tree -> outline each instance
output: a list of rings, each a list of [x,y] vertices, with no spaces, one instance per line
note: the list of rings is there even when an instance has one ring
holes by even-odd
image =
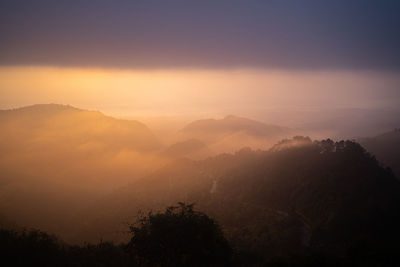
[[[220,228],[216,222],[205,214],[194,210],[193,205],[187,205],[183,203],[178,203],[178,206],[169,207],[162,213],[153,214],[151,211],[147,216],[141,216],[136,224],[131,226],[130,230],[133,236],[127,246],[128,250],[135,256],[140,264],[146,266],[224,266],[229,265],[232,254],[232,251]]]

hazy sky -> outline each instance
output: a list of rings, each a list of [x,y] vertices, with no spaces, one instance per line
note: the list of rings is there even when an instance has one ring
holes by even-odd
[[[58,103],[108,111],[115,114],[142,112],[147,113],[239,113],[252,109],[275,108],[330,107],[384,108],[400,106],[399,74],[400,70],[400,1],[372,1],[368,0],[324,1],[319,0],[299,1],[234,1],[182,1],[39,1],[26,1],[2,0],[0,6],[0,109],[38,103]]]
[[[136,113],[155,115],[160,114],[171,115],[186,114],[202,116],[218,113],[248,114],[250,110],[293,108],[297,109],[317,107],[332,108],[369,108],[396,107],[399,102],[398,87],[400,83],[400,76],[393,73],[381,73],[366,71],[283,71],[259,69],[227,70],[133,70],[93,69],[28,67],[0,68],[0,106],[9,108],[38,103],[55,103],[72,104],[82,108],[97,109],[110,113],[120,115],[127,113],[132,116]]]
[[[214,68],[245,67],[294,68],[312,68],[400,70],[400,15],[400,2],[396,0],[346,0],[324,1],[318,0],[296,1],[239,0],[199,1],[182,0],[178,1],[129,0],[121,1],[82,0],[56,1],[24,1],[2,0],[0,6],[0,60],[3,65],[18,64],[104,67],[153,68],[191,67]]]

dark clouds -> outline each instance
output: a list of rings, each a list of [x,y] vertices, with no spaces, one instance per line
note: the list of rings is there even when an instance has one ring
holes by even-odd
[[[0,65],[44,65],[137,68],[162,68],[191,67],[212,68],[255,67],[301,69],[355,69],[400,70],[400,1],[377,1],[367,0],[323,1],[319,0],[301,1],[221,1],[162,1],[54,1],[4,1],[0,1]]]

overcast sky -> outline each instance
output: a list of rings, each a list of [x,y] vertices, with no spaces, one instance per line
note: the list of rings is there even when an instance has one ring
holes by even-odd
[[[1,0],[0,5],[0,65],[47,65],[83,67],[146,68],[234,68],[252,67],[288,69],[343,69],[400,70],[400,0],[345,0],[325,1],[317,0],[297,1],[237,0],[165,1],[140,0],[112,1],[72,1],[40,0],[30,1]]]

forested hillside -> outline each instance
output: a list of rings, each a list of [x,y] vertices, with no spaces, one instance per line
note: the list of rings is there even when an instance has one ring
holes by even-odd
[[[268,151],[255,151],[244,149],[232,155],[225,154],[199,162],[184,160],[175,163],[139,181],[116,192],[85,213],[89,223],[77,236],[92,238],[106,237],[118,240],[123,237],[118,231],[122,226],[121,222],[129,220],[140,210],[158,210],[167,205],[182,201],[196,204],[198,208],[216,219],[222,226],[228,238],[236,249],[243,250],[265,256],[282,256],[288,253],[300,253],[312,249],[324,250],[343,255],[360,243],[373,248],[390,246],[396,243],[399,236],[398,226],[400,222],[400,183],[389,169],[383,168],[379,162],[365,151],[359,144],[351,141],[334,142],[330,140],[315,141],[302,137],[297,137],[291,140],[284,140]]]

